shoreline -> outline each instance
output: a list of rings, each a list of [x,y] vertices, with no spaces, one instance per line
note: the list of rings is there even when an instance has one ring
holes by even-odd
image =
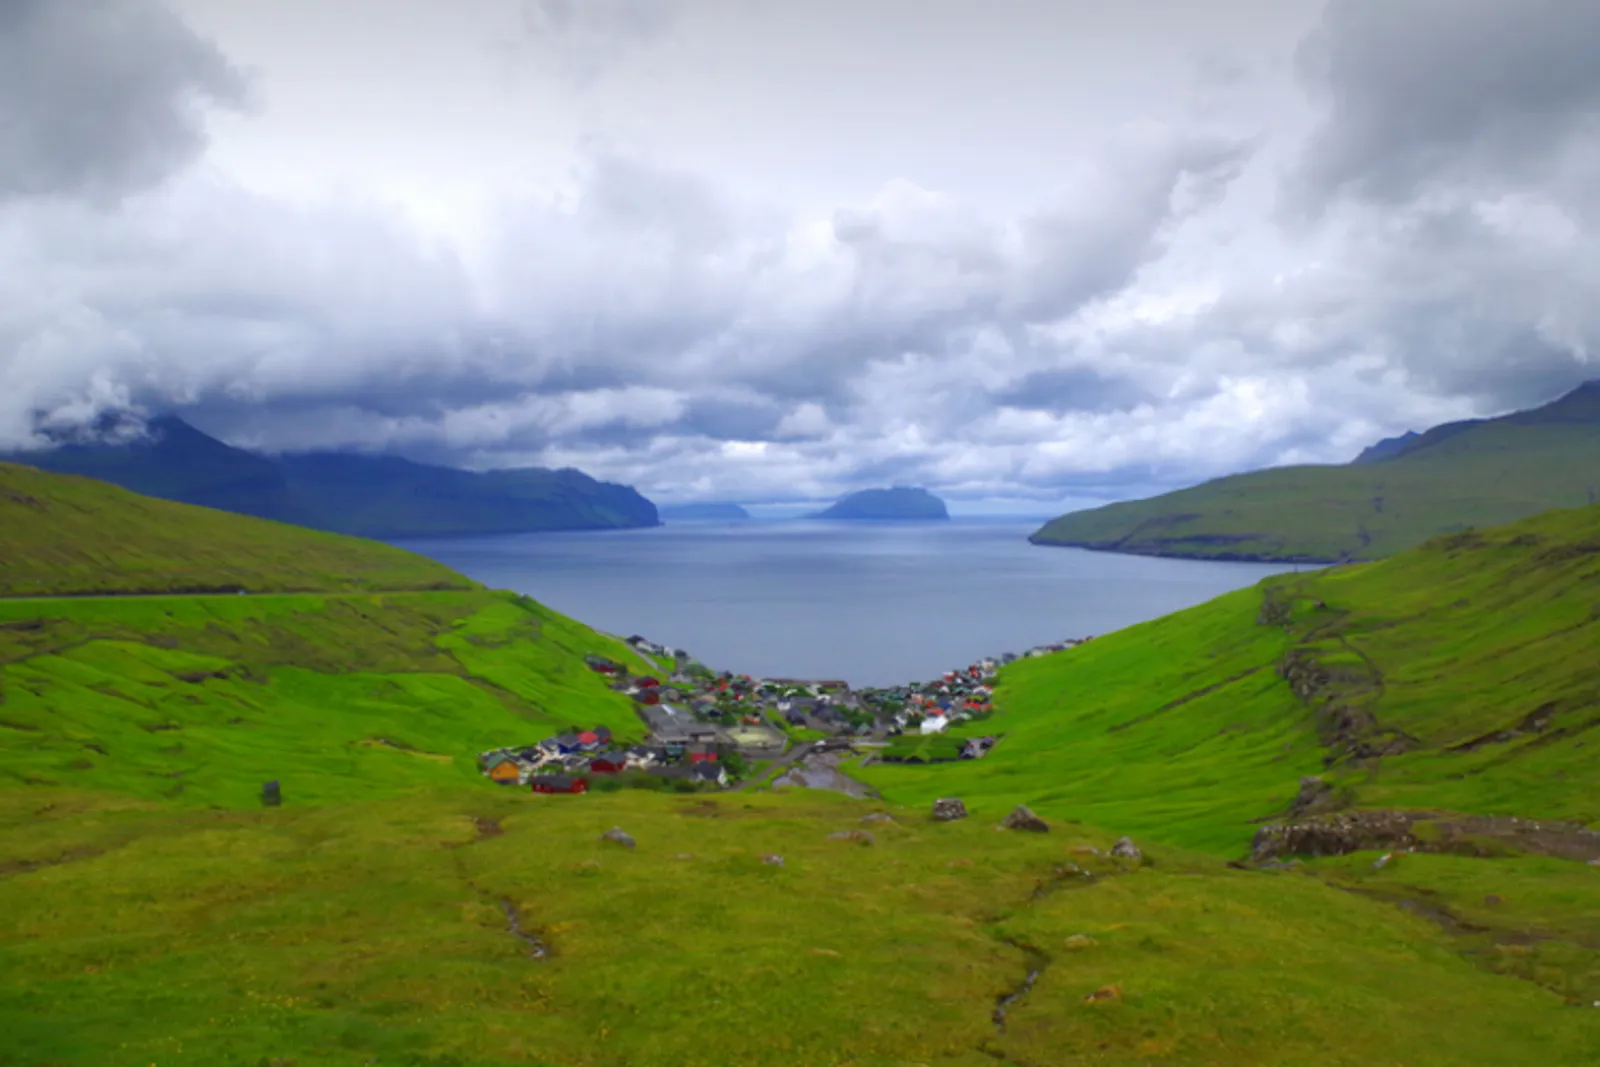
[[[1272,556],[1259,554],[1227,552],[1208,554],[1120,547],[1102,542],[1091,542],[1044,539],[1031,535],[1027,540],[1032,545],[1050,548],[1073,548],[1119,555],[1206,562],[1332,566],[1376,561],[1351,558],[1332,559],[1298,555]]]

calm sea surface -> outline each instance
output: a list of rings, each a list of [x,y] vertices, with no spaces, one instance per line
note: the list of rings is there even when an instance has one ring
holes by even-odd
[[[919,524],[758,521],[740,523],[687,523],[642,530],[499,536],[405,542],[406,547],[432,557],[492,587],[514,589],[599,629],[624,636],[636,633],[688,652],[712,667],[756,675],[843,679],[854,685],[883,685],[926,679],[979,658],[1072,637],[1098,635],[1195,604],[1286,569],[1282,566],[1168,560],[1034,546],[1025,540],[1038,523],[974,520]]]

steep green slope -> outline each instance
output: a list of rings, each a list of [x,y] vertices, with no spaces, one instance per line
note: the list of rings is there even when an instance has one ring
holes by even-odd
[[[1510,522],[1552,508],[1585,506],[1600,498],[1600,383],[1592,383],[1545,407],[1500,418],[1445,425],[1409,440],[1391,441],[1352,465],[1275,468],[1228,477],[1146,500],[1119,503],[1062,516],[1041,527],[1030,539],[1037,544],[1075,546],[1132,553],[1220,559],[1325,561],[1378,559],[1447,532]]]
[[[431,560],[387,546],[140,496],[100,481],[42,472],[29,467],[0,463],[0,596],[197,591],[334,591],[474,588],[476,584]]]
[[[867,774],[888,796],[913,802],[954,794],[996,805],[1012,802],[1225,855],[1245,853],[1258,820],[1284,813],[1302,776],[1325,771],[1347,807],[1439,809],[1456,812],[1600,823],[1600,611],[1600,507],[1548,513],[1508,527],[1444,537],[1385,561],[1275,578],[1193,609],[1097,639],[1068,652],[1018,663],[1002,672],[995,718],[980,729],[1005,731],[1005,740],[985,760],[920,769],[893,765],[873,767]]]
[[[574,725],[607,724],[623,737],[643,736],[630,700],[610,690],[582,662],[587,652],[627,659],[625,647],[522,597],[469,591],[413,594],[287,595],[0,601],[0,782],[73,786],[190,803],[234,805],[254,803],[262,780],[281,780],[286,795],[302,803],[360,798],[429,783],[477,781],[475,753],[505,744],[530,743]]]
[[[532,468],[477,472],[417,463],[396,457],[320,452],[269,457],[232,447],[169,415],[140,423],[127,416],[109,416],[94,428],[111,442],[68,440],[53,449],[0,456],[55,472],[95,477],[147,495],[357,536],[392,538],[648,526],[660,522],[654,505],[630,487],[600,482],[577,470]]]

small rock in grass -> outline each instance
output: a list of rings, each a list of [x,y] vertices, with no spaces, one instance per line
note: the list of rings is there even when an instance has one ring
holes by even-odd
[[[864,824],[871,823],[890,823],[894,822],[893,817],[886,813],[880,812],[865,815],[860,821]]]
[[[1075,934],[1066,938],[1064,944],[1067,949],[1074,951],[1080,951],[1094,946],[1097,942],[1093,938],[1083,934]]]
[[[859,829],[855,830],[837,832],[828,835],[828,840],[855,842],[864,845],[871,845],[875,843],[875,837],[871,832]]]
[[[1003,819],[1001,826],[1007,829],[1035,832],[1048,832],[1049,826],[1045,821],[1025,806],[1019,805]]]
[[[761,856],[761,860],[764,864],[782,867],[784,864],[784,857],[778,854],[768,853]]]
[[[952,821],[968,817],[968,813],[963,801],[957,798],[940,798],[935,800],[932,809],[932,818],[936,821]]]
[[[1096,847],[1081,844],[1072,846],[1069,850],[1069,853],[1076,856],[1098,856],[1102,854]]]
[[[580,869],[598,869],[602,866],[599,861],[591,860],[580,861],[576,866]]]
[[[1085,996],[1084,1001],[1090,1003],[1102,1003],[1120,1001],[1123,996],[1120,986],[1114,985],[1104,986]]]
[[[1123,836],[1113,846],[1111,854],[1116,857],[1138,861],[1142,861],[1143,855],[1141,851],[1129,836]]]
[[[677,853],[674,858],[678,860],[692,860],[695,858],[693,853]]]
[[[631,850],[636,847],[635,839],[619,827],[614,827],[599,836],[601,840],[614,842]]]
[[[1483,903],[1487,906],[1498,906],[1504,904],[1504,899],[1500,895],[1494,894],[1489,894],[1484,897]]]

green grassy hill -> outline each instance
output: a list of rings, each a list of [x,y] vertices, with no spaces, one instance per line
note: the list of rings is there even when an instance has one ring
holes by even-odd
[[[1354,808],[1414,807],[1600,824],[1600,534],[1600,506],[1552,512],[1510,526],[1442,538],[1384,561],[1287,575],[1051,656],[1021,661],[1003,671],[994,715],[981,732],[1005,731],[1005,741],[985,760],[924,768],[887,764],[871,768],[870,779],[896,798],[919,802],[944,794],[977,797],[994,806],[1013,802],[1227,856],[1245,853],[1258,820],[1283,812],[1296,794],[1301,776],[1323,773]],[[1285,675],[1304,680],[1298,695]]]
[[[0,463],[0,596],[148,593],[186,591],[333,591],[476,588],[477,584],[430,560],[385,545],[149,498],[92,479],[45,473],[31,467]]]
[[[1351,465],[1276,468],[1227,477],[1145,500],[1119,503],[1062,516],[1041,527],[1030,539],[1038,544],[1074,546],[1131,553],[1218,559],[1324,561],[1377,559],[1441,534],[1509,522],[1552,508],[1572,508],[1597,502],[1600,492],[1600,383],[1592,383],[1545,407],[1500,418],[1444,425],[1408,441],[1398,440]]]
[[[631,706],[582,664],[586,652],[632,659],[619,643],[523,598],[476,589],[0,600],[0,1065],[483,1066],[975,1065],[1590,1065],[1599,1049],[1600,937],[1595,868],[1531,855],[1485,860],[1415,854],[1375,870],[1369,853],[1275,871],[1231,869],[1256,817],[1281,811],[1299,775],[1342,744],[1272,671],[1298,648],[1326,663],[1344,705],[1375,708],[1374,740],[1403,728],[1424,746],[1380,761],[1342,759],[1333,778],[1361,804],[1425,803],[1587,819],[1583,652],[1592,649],[1600,519],[1592,509],[1365,567],[1293,578],[1004,671],[995,719],[1006,740],[982,763],[870,770],[892,801],[756,791],[686,796],[632,790],[552,798],[492,785],[475,772],[473,753],[579,722],[638,730]],[[154,504],[69,479],[46,479],[33,489],[98,493],[98,523],[111,526]],[[300,534],[240,519],[213,532],[216,558]],[[1450,740],[1515,723],[1531,704],[1548,705],[1534,733],[1450,754]],[[997,833],[994,823],[1019,800],[1048,814],[1050,834]],[[949,792],[967,797],[971,819],[934,824],[922,803]],[[143,572],[142,556],[84,552],[120,584]],[[1147,850],[1143,864],[1108,855],[1116,835],[1132,830]],[[284,806],[264,810],[255,798],[263,779],[282,782]],[[1381,684],[1346,668],[1365,653],[1383,673]],[[635,850],[598,840],[614,824],[635,835]],[[147,513],[187,522],[192,508]]]

